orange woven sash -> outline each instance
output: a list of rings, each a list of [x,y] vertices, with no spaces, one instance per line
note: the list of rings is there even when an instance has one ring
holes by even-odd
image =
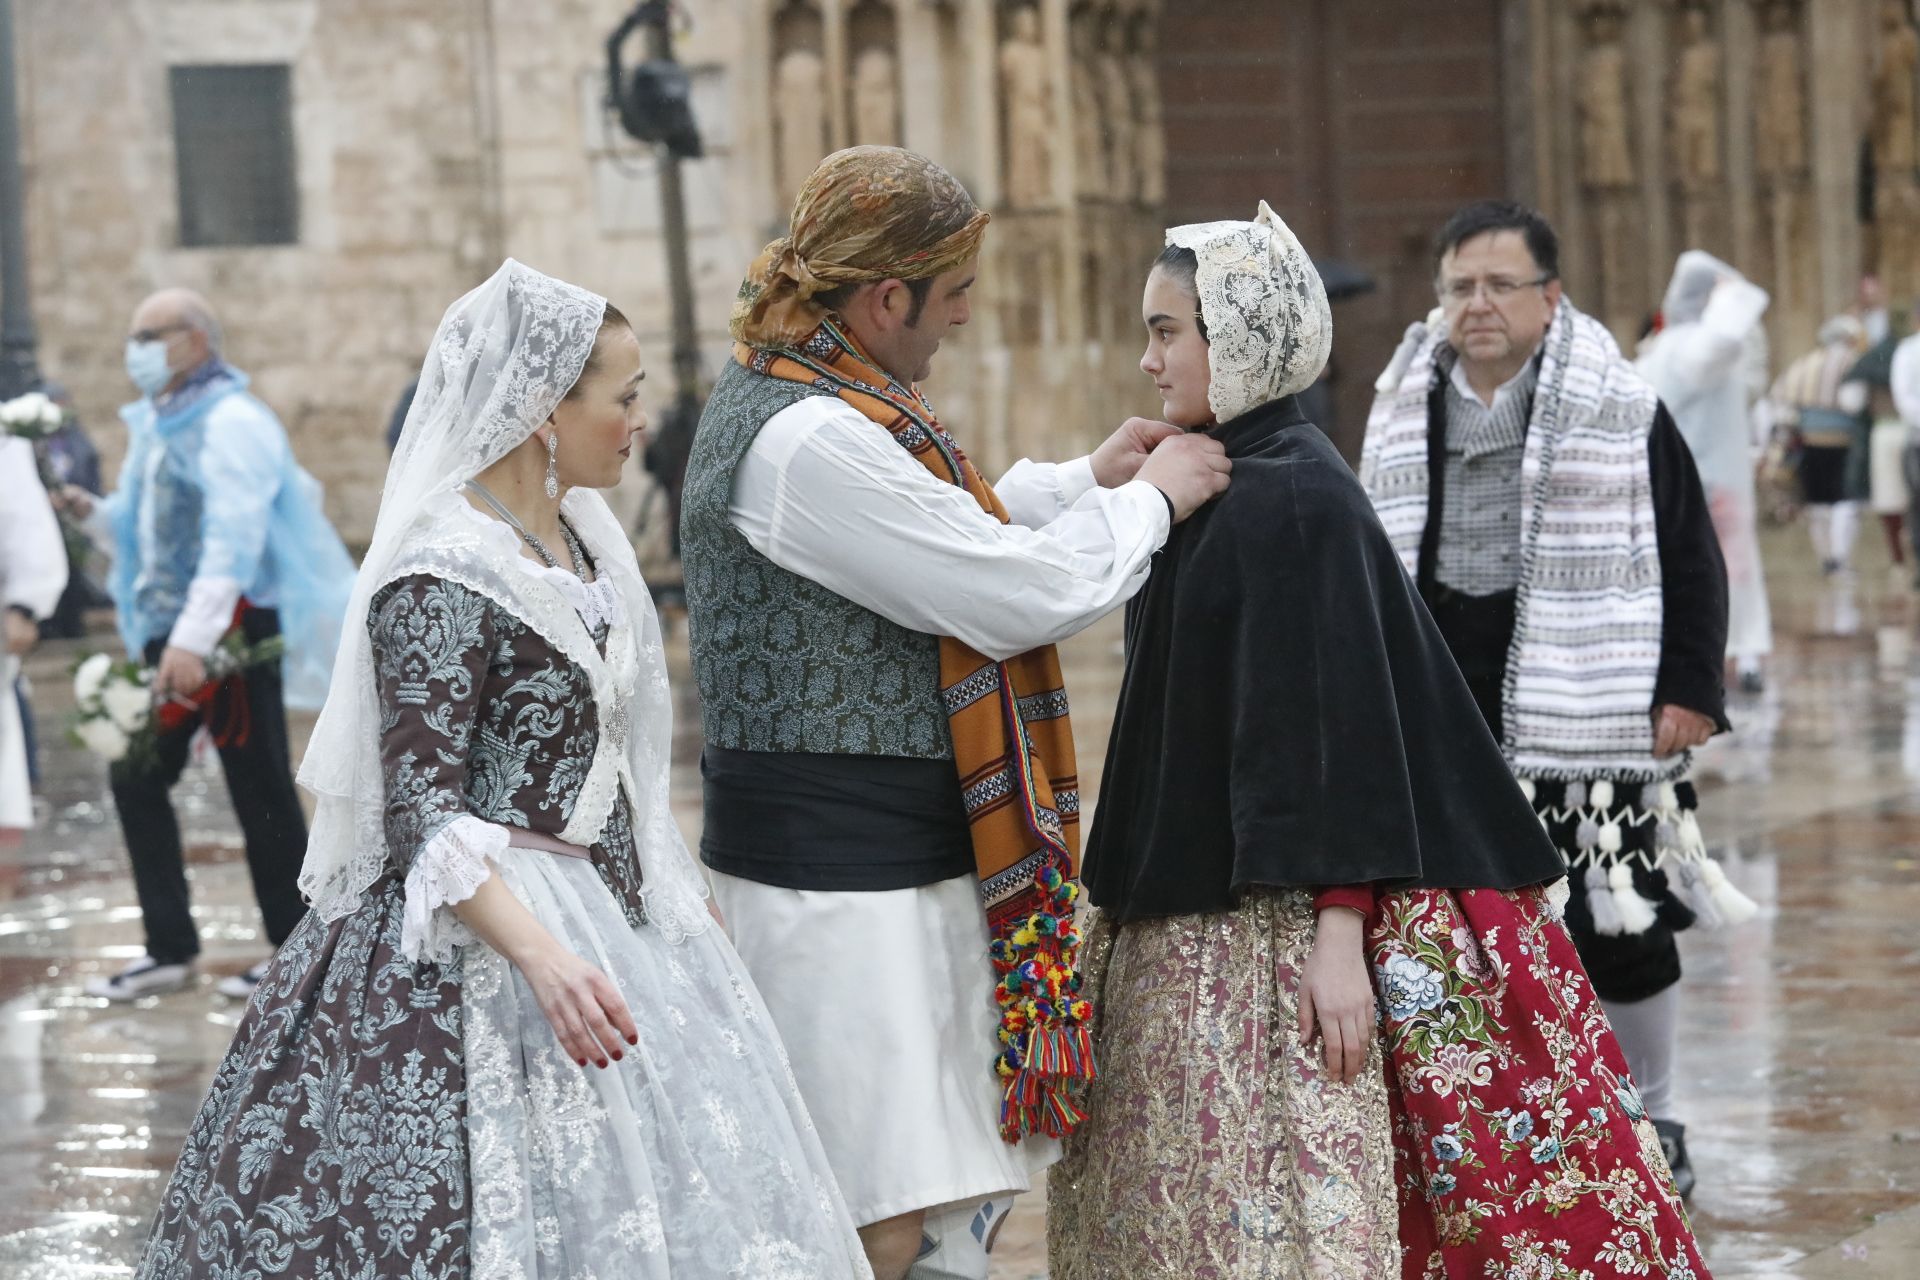
[[[1072,1097],[1075,1085],[1094,1076],[1089,1004],[1080,994],[1074,909],[1079,838],[1079,799],[1071,725],[1057,653],[1051,644],[998,663],[950,636],[940,638],[940,682],[967,812],[1002,1014],[995,1068],[1004,1089],[1000,1133],[1011,1144],[1032,1133],[1064,1137],[1085,1117]],[[820,386],[880,425],[935,475],[968,491],[984,510],[1007,523],[1007,511],[916,390],[903,389],[861,352],[854,340],[830,319],[797,347],[773,351],[737,345],[737,360],[761,375]]]

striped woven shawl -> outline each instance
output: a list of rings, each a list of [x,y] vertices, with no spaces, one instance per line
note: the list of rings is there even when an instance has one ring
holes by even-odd
[[[1658,397],[1621,354],[1606,328],[1563,300],[1544,340],[1544,356],[1529,423],[1522,473],[1521,560],[1515,627],[1505,676],[1505,755],[1521,776],[1581,780],[1600,776],[1647,781],[1667,780],[1685,773],[1690,757],[1654,758],[1651,710],[1663,639],[1662,581],[1647,448]],[[1436,353],[1445,335],[1434,331],[1419,339],[1398,383],[1379,394],[1370,413],[1361,471],[1363,482],[1406,569],[1415,574],[1429,517],[1429,398],[1438,375]]]

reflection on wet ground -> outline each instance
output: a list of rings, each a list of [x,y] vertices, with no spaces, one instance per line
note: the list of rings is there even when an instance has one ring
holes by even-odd
[[[1700,1184],[1692,1209],[1716,1277],[1906,1276],[1898,1219],[1870,1232],[1877,1217],[1920,1205],[1920,931],[1920,653],[1913,644],[1920,611],[1876,559],[1852,583],[1819,579],[1797,533],[1769,536],[1779,648],[1769,692],[1736,702],[1737,735],[1704,752],[1698,771],[1709,835],[1722,843],[1731,875],[1766,907],[1761,919],[1731,932],[1688,936],[1680,1095]],[[193,766],[177,792],[205,949],[196,986],[120,1008],[83,996],[82,983],[141,954],[139,917],[101,765],[60,739],[73,646],[51,648],[34,657],[50,812],[44,827],[0,852],[0,1146],[0,1276],[22,1280],[127,1275],[180,1141],[241,1011],[212,982],[259,959],[263,948],[233,821],[212,755]],[[1067,647],[1087,791],[1093,793],[1119,675],[1117,626],[1112,620]],[[1044,1276],[1044,1203],[1031,1196],[1001,1234],[996,1280]],[[675,648],[683,703],[676,744],[676,811],[690,835],[698,823],[697,724],[684,699],[690,680]]]

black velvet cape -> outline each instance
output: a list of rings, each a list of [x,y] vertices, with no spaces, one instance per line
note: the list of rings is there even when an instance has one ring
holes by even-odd
[[[1434,623],[1392,548],[1359,481],[1325,436],[1288,397],[1211,430],[1235,462],[1228,491],[1173,531],[1142,592],[1127,606],[1125,674],[1082,875],[1093,902],[1118,920],[1229,910],[1245,886],[1513,888],[1556,880],[1565,868],[1508,767]]]

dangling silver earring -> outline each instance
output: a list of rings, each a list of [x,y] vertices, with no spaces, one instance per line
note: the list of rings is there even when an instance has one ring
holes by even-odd
[[[559,484],[557,476],[557,433],[550,429],[546,442],[548,458],[544,486],[545,495],[551,500],[559,498]]]

